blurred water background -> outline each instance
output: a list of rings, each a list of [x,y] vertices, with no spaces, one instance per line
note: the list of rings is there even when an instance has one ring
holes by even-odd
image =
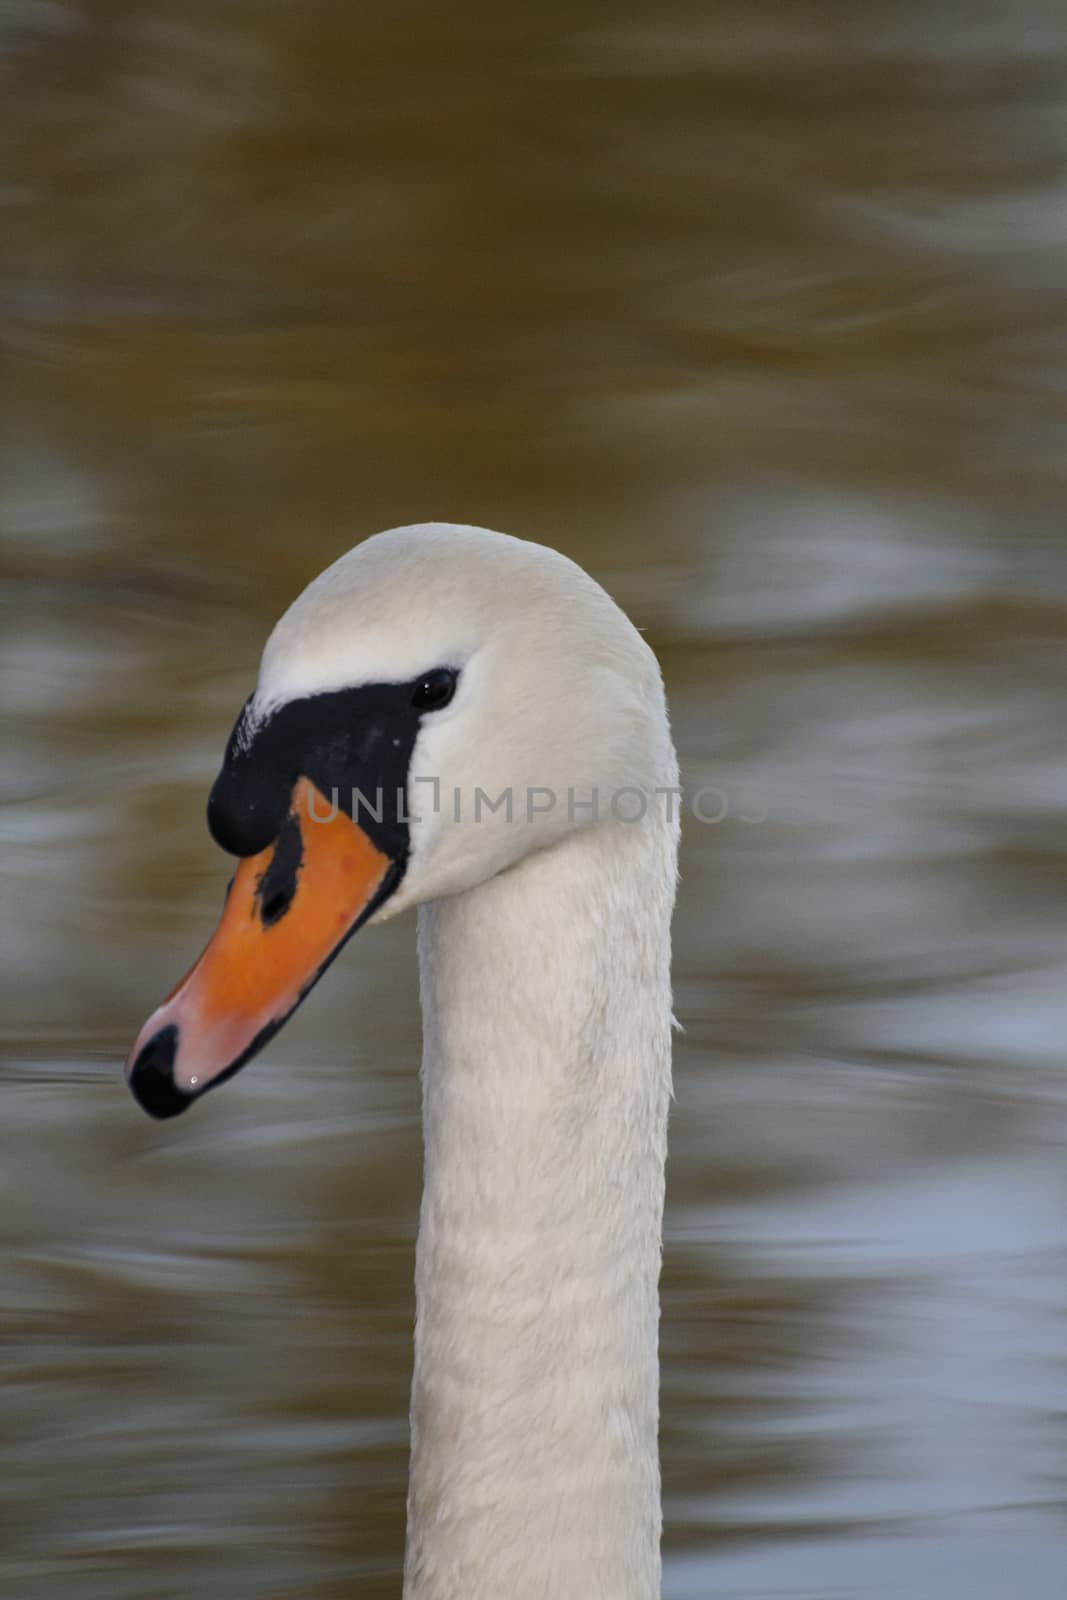
[[[205,795],[270,622],[311,575],[366,532],[426,516],[480,522],[557,545],[591,569],[648,632],[663,661],[687,785],[715,785],[717,826],[687,818],[677,931],[678,1042],[663,1297],[666,1600],[772,1597],[1044,1600],[1067,1592],[1067,1000],[1064,987],[1067,346],[1067,14],[1047,0],[925,0],[542,5],[168,0],[14,0],[0,7],[3,671],[2,1114],[0,1118],[0,1590],[14,1600],[375,1600],[400,1593],[419,1135],[413,923],[405,918],[359,941],[264,1058],[180,1123],[153,1126],[128,1099],[118,1067],[135,1030],[205,941],[229,871],[202,824]]]

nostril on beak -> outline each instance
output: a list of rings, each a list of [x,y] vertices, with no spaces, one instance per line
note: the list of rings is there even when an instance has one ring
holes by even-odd
[[[261,920],[265,926],[271,926],[281,918],[288,910],[295,893],[295,883],[279,889],[263,900],[261,906]]]
[[[129,1086],[139,1105],[152,1116],[159,1119],[170,1118],[186,1110],[193,1097],[182,1092],[176,1085],[174,1079],[174,1065],[178,1044],[178,1030],[176,1025],[170,1024],[161,1029],[147,1042],[138,1055],[129,1074]]]

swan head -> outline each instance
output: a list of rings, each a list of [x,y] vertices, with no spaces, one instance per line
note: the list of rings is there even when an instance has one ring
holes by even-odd
[[[553,550],[483,529],[427,524],[391,530],[362,542],[315,579],[281,618],[265,646],[257,685],[238,717],[208,804],[208,824],[219,845],[239,859],[219,927],[197,965],[141,1030],[126,1065],[130,1087],[147,1112],[168,1117],[235,1072],[271,1038],[356,929],[416,904],[467,891],[576,829],[632,820],[637,799],[672,781],[670,746],[658,663],[638,632],[600,586],[571,561]]]

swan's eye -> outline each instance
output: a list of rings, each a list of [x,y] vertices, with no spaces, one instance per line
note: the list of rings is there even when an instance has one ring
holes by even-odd
[[[413,706],[421,710],[437,710],[448,704],[453,697],[456,688],[457,674],[453,669],[439,668],[426,673],[416,684],[412,699]]]

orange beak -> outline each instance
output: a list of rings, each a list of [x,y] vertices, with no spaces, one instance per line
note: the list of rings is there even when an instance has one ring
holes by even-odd
[[[380,851],[356,823],[329,804],[306,778],[294,786],[288,817],[276,841],[261,852],[242,861],[231,884],[219,926],[196,965],[140,1030],[125,1069],[132,1092],[144,1109],[156,1117],[176,1116],[200,1094],[232,1075],[266,1044],[313,986],[348,937],[384,902],[402,875],[402,866]]]

